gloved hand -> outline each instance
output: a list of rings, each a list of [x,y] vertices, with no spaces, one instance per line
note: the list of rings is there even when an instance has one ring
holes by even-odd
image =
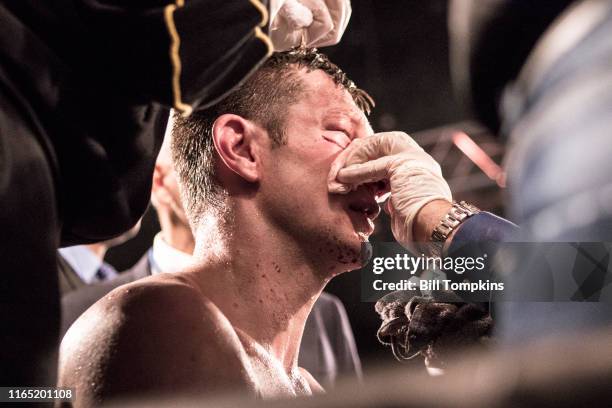
[[[328,188],[331,193],[346,193],[362,184],[384,180],[389,183],[388,188],[391,194],[386,209],[391,217],[391,226],[394,236],[399,243],[408,248],[412,248],[414,220],[419,210],[429,202],[440,199],[452,201],[451,189],[443,178],[439,164],[428,154],[409,136],[402,132],[383,132],[366,138],[356,139],[340,154],[332,164],[328,180]]]
[[[269,34],[276,51],[284,51],[301,44],[303,35],[306,47],[322,47],[337,44],[340,40],[348,24],[352,10],[349,0],[270,0],[270,19]]]

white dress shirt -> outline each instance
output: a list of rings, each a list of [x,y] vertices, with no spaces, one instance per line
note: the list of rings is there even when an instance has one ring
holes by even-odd
[[[150,261],[152,274],[177,272],[183,270],[192,263],[192,257],[191,255],[178,250],[172,247],[164,241],[160,231],[154,238]]]
[[[108,280],[117,276],[117,271],[109,265],[104,263],[96,254],[84,245],[79,245],[63,248],[59,248],[59,252],[66,261],[85,283],[89,284],[103,280]],[[101,268],[103,271],[104,278],[96,276]]]

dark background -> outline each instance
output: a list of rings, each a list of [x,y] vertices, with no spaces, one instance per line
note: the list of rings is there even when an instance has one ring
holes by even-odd
[[[503,215],[502,190],[454,146],[449,137],[453,129],[464,129],[499,165],[503,155],[502,147],[475,123],[469,121],[468,111],[454,101],[449,71],[447,27],[447,0],[354,0],[352,18],[341,44],[324,50],[359,86],[369,92],[376,102],[376,107],[369,118],[376,131],[401,130],[409,133],[440,162],[456,199],[470,201],[482,208]],[[325,290],[338,296],[345,304],[354,332],[366,374],[378,365],[394,362],[391,352],[377,342],[375,335],[380,322],[371,303],[361,303],[360,298],[359,272],[338,275]],[[159,228],[153,211],[149,210],[145,216],[139,236],[109,252],[107,260],[122,271],[134,264],[151,245],[153,236]],[[382,216],[373,240],[392,241],[386,219]]]

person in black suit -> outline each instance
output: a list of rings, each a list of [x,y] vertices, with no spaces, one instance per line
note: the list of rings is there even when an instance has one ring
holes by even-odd
[[[113,239],[97,243],[61,248],[58,251],[58,269],[59,275],[60,291],[63,297],[70,292],[75,291],[94,283],[112,280],[118,276],[117,270],[110,264],[104,261],[107,251],[111,248],[122,244],[137,235],[140,229],[140,221],[134,227],[118,237]]]
[[[151,275],[164,272],[169,273],[180,271],[190,264],[194,245],[194,239],[183,209],[170,152],[170,133],[167,132],[154,169],[151,201],[156,211],[162,230],[155,236],[153,245],[132,268],[109,281],[82,287],[63,296],[62,301],[62,334],[66,332],[71,324],[89,307],[109,292],[117,287]],[[361,366],[349,320],[342,302],[336,296],[323,292],[315,304],[306,324],[300,348],[299,365],[307,369],[325,388],[332,388],[339,376],[350,376],[361,378]]]
[[[273,10],[258,0],[244,1],[185,0],[167,1],[148,0],[128,3],[106,0],[61,0],[50,2],[25,0],[0,2],[0,227],[5,238],[0,246],[0,262],[4,268],[0,307],[0,359],[3,363],[0,385],[53,385],[55,381],[57,344],[59,327],[59,287],[56,268],[57,247],[104,241],[130,229],[142,215],[149,200],[151,171],[160,146],[170,106],[187,115],[222,99],[272,53],[274,45],[266,33],[272,27],[285,47],[299,44],[300,36],[320,47],[338,42],[350,15],[349,1],[312,1],[313,11],[302,6],[310,20],[303,20],[303,26],[291,24],[283,1],[272,1]]]

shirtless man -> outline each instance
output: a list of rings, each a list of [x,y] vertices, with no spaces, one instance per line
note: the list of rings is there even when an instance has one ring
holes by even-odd
[[[275,55],[228,98],[213,108],[177,120],[173,133],[173,153],[186,210],[196,240],[193,266],[179,273],[156,275],[116,289],[81,316],[66,334],[60,352],[60,385],[76,387],[76,406],[89,406],[130,395],[209,393],[237,388],[261,397],[308,395],[322,389],[309,373],[297,366],[299,344],[308,314],[327,282],[339,273],[361,267],[361,245],[373,231],[373,219],[380,213],[375,198],[380,192],[374,184],[363,185],[348,194],[329,194],[327,180],[332,161],[353,140],[373,134],[363,110],[369,110],[367,95],[358,89],[325,57],[309,50]]]

